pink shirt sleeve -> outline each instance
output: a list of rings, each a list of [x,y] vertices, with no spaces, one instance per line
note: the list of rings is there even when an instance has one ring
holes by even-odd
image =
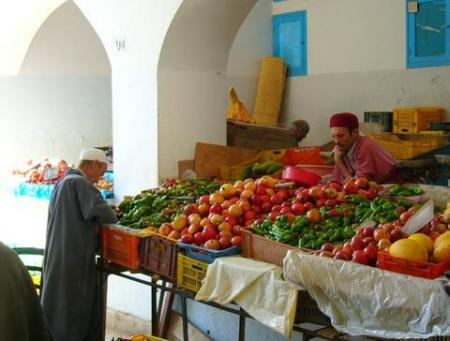
[[[380,183],[386,179],[392,171],[395,166],[395,161],[391,155],[381,146],[369,138],[365,137],[360,141],[358,148],[355,148],[353,157],[355,172],[355,176],[364,176],[372,179]]]

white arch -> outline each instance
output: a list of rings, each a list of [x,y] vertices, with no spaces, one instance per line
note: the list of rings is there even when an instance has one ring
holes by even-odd
[[[34,36],[23,61],[20,71],[21,74],[66,74],[89,75],[111,75],[111,65],[106,51],[101,40],[95,30],[86,18],[80,9],[73,1],[69,0],[64,3],[52,12],[42,24]]]
[[[229,52],[239,28],[255,4],[257,0],[218,0],[212,1],[184,0],[173,20],[164,41],[160,56],[158,68],[158,160],[160,177],[176,175],[176,164],[174,160],[192,159],[196,142],[207,142],[219,144],[226,144],[226,132],[225,115],[227,100],[227,89],[226,74]]]

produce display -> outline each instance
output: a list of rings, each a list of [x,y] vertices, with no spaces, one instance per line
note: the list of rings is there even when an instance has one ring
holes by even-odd
[[[244,168],[241,174],[240,179],[246,179],[252,177],[256,177],[264,175],[270,175],[281,172],[284,167],[283,163],[271,160],[269,160],[261,163],[257,162],[251,164]]]
[[[425,262],[450,263],[450,240],[447,222],[450,212],[437,212],[436,217],[416,233],[409,236],[401,230],[404,225],[422,205],[407,198],[410,194],[417,195],[424,192],[418,185],[394,186],[388,189],[363,177],[347,180],[344,184],[332,183],[306,188],[297,188],[267,175],[256,179],[251,178],[230,183],[210,182],[205,180],[189,181],[170,180],[158,189],[145,191],[133,198],[126,198],[119,206],[120,224],[136,228],[151,227],[160,234],[182,242],[215,250],[241,245],[241,229],[247,229],[266,238],[302,248],[315,254],[372,266],[377,266],[378,252],[387,252],[394,258]]]
[[[60,178],[64,177],[69,168],[74,167],[66,162],[66,161],[58,159],[54,160],[44,159],[36,163],[29,159],[26,165],[23,169],[16,169],[11,172],[15,175],[21,175],[25,177],[25,182],[29,183],[40,184],[53,184],[57,182]]]
[[[133,197],[125,197],[123,201],[119,204],[117,208],[119,224],[133,228],[140,229],[148,227],[158,227],[165,223],[170,222],[176,215],[181,213],[185,205],[196,201],[200,196],[211,193],[218,189],[222,183],[215,180],[211,181],[207,180],[186,180],[168,179],[161,187],[154,189],[143,191],[139,194]]]
[[[391,187],[387,193],[388,195],[393,196],[415,196],[423,194],[425,192],[417,185],[406,186],[400,185],[395,185]]]

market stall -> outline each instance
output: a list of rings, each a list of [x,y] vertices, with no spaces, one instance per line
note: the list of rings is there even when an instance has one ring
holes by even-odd
[[[105,226],[102,231],[103,246],[102,261],[119,265],[133,271],[159,277],[172,284],[180,295],[183,291],[196,293],[196,299],[222,304],[237,303],[250,316],[284,336],[299,328],[294,325],[295,314],[305,314],[304,310],[296,309],[299,284],[317,303],[315,313],[324,315],[338,331],[355,335],[384,336],[397,338],[443,336],[448,334],[444,309],[448,296],[439,280],[450,267],[448,243],[448,213],[443,213],[450,198],[450,193],[447,187],[420,185],[384,186],[359,178],[344,185],[317,182],[308,187],[292,178],[287,178],[285,172],[284,181],[268,176],[243,181],[169,180],[161,188],[145,191],[132,198],[126,198],[120,206],[120,223],[129,226]],[[405,309],[427,320],[416,320],[403,312],[403,318],[389,325],[359,316],[356,307],[364,305],[360,310],[367,314],[373,309],[383,316],[395,316]],[[411,296],[414,291],[407,291],[402,282],[419,283],[412,288],[424,287],[424,295],[418,295],[407,304],[404,295]],[[414,247],[412,253],[400,248],[399,252],[393,253],[405,241]],[[232,256],[240,245],[243,255],[255,260]],[[360,282],[361,293],[350,285],[350,280]],[[407,323],[409,329],[398,326],[409,318],[417,323]],[[351,292],[334,290],[337,284],[347,287]],[[426,291],[435,298],[425,305]],[[421,242],[432,241],[431,249],[425,249]],[[336,309],[339,302],[346,302],[345,306]],[[381,270],[387,263],[391,271]],[[328,276],[333,268],[336,276]],[[424,255],[421,259],[416,259],[416,254]],[[360,322],[366,319],[369,327]],[[309,271],[316,276],[305,276]],[[316,279],[311,285],[307,279]],[[352,269],[348,274],[343,269]],[[392,271],[409,274],[397,274]]]

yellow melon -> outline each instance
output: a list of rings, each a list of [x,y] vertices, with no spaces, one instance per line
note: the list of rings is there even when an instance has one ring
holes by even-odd
[[[415,233],[411,235],[407,238],[417,242],[425,248],[430,255],[433,252],[434,244],[431,238],[428,236],[422,233]]]
[[[440,263],[449,263],[450,265],[450,238],[446,238],[435,244],[435,247],[433,253],[433,258],[435,262]]]
[[[414,240],[410,239],[400,239],[395,242],[390,246],[389,250],[389,254],[393,257],[411,261],[421,261],[425,262],[428,261],[428,253],[426,249],[420,244]]]
[[[442,240],[446,239],[450,239],[450,231],[446,231],[437,238],[434,243],[435,245],[441,241]]]

